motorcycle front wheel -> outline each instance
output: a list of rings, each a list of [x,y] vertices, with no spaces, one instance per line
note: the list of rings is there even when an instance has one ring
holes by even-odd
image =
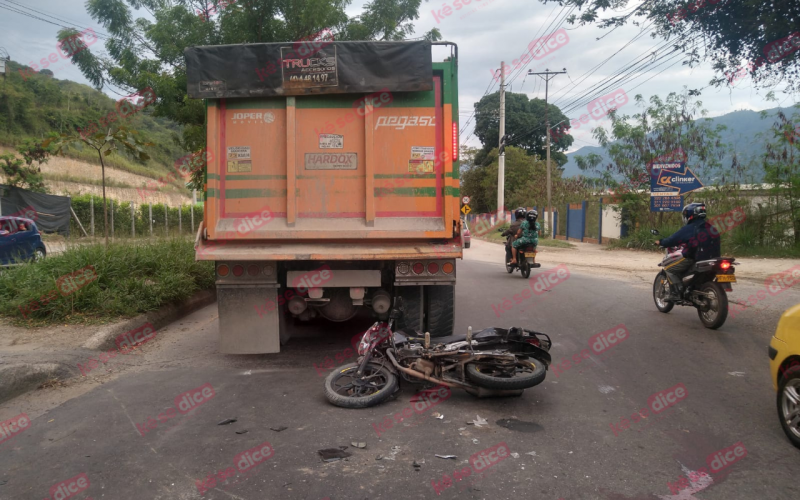
[[[364,408],[380,404],[394,394],[398,387],[398,382],[396,376],[384,366],[374,363],[368,363],[362,376],[357,378],[358,363],[350,363],[337,368],[325,379],[325,395],[329,402],[337,406],[345,408]]]
[[[468,378],[476,385],[487,389],[502,390],[517,390],[533,387],[544,381],[546,374],[546,367],[540,360],[529,358],[517,359],[513,367],[490,362],[470,363],[466,365]]]
[[[715,282],[707,282],[700,286],[700,290],[706,297],[704,300],[708,302],[708,307],[705,311],[698,307],[698,314],[701,321],[706,328],[712,329],[716,329],[720,327],[725,323],[728,313],[728,301],[726,293],[722,286]]]
[[[663,313],[668,313],[673,309],[674,303],[665,299],[667,293],[668,295],[668,289],[669,285],[666,273],[663,271],[656,276],[653,287],[653,296],[655,304],[658,310]]]

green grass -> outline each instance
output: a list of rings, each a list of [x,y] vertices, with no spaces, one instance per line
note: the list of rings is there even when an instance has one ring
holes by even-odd
[[[212,288],[215,282],[212,262],[195,262],[192,240],[172,238],[144,242],[130,241],[110,245],[107,252],[103,244],[71,246],[65,253],[48,257],[43,261],[0,270],[0,314],[11,318],[17,323],[31,326],[60,323],[91,323],[130,317],[187,299],[197,291]],[[98,277],[70,295],[64,295],[57,289],[57,279],[91,265]],[[39,309],[27,313],[28,319],[24,318],[20,308],[39,302]],[[39,299],[50,294],[50,301]]]
[[[498,229],[506,229],[511,225],[507,223],[496,227],[489,231],[484,235],[479,238],[486,241],[498,243],[504,243],[506,238],[502,236]],[[566,241],[551,239],[545,239],[540,237],[538,245],[541,247],[564,248],[573,248],[576,246]],[[476,235],[472,236],[478,238]]]

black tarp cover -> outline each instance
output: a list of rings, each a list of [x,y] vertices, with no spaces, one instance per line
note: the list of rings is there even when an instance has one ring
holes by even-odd
[[[187,67],[187,91],[190,98],[224,98],[343,93],[369,93],[381,91],[429,91],[433,89],[431,44],[427,41],[399,42],[355,42],[307,41],[301,42],[203,46],[187,48],[184,53]]]
[[[0,204],[2,216],[13,216],[26,218],[34,220],[40,232],[51,233],[58,233],[64,236],[69,236],[70,206],[70,198],[66,197],[32,192],[24,189],[2,185],[0,185]]]

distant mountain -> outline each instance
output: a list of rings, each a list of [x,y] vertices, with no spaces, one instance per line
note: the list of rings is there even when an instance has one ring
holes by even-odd
[[[731,150],[737,152],[744,163],[751,158],[761,155],[764,151],[763,139],[759,138],[758,134],[765,132],[774,124],[776,115],[780,110],[790,115],[796,110],[792,108],[775,108],[767,110],[768,118],[762,119],[760,111],[740,110],[723,115],[711,119],[713,128],[719,124],[724,125],[728,128],[721,133],[722,142],[728,144]],[[575,156],[586,156],[593,152],[604,158],[604,163],[608,163],[609,159],[605,154],[604,147],[586,146],[574,152],[567,154],[568,161],[564,167],[564,177],[570,177],[587,174],[580,170],[575,160]],[[723,161],[723,165],[730,162],[731,156],[727,155]],[[755,181],[761,180],[758,173],[751,172],[755,177]],[[689,163],[691,167],[691,157]]]

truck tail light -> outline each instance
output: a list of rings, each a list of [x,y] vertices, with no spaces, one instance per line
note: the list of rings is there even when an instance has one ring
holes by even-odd
[[[228,275],[230,271],[229,266],[225,264],[223,264],[219,266],[218,265],[217,272],[219,276],[224,277],[228,276]]]
[[[452,146],[452,158],[454,162],[458,160],[458,124],[455,122],[453,122]]]
[[[419,262],[418,262],[413,265],[413,270],[415,274],[422,274],[424,271],[425,267],[423,263]]]
[[[439,269],[439,265],[434,262],[430,262],[427,267],[428,271],[430,274],[434,274],[438,273]]]
[[[260,273],[260,267],[257,265],[253,264],[248,266],[248,274],[253,277],[258,276]]]
[[[233,270],[233,274],[238,277],[242,276],[244,272],[244,267],[241,265],[236,264],[238,265],[234,265]]]
[[[448,262],[443,265],[442,269],[445,274],[450,274],[452,273],[454,268],[453,264]]]

